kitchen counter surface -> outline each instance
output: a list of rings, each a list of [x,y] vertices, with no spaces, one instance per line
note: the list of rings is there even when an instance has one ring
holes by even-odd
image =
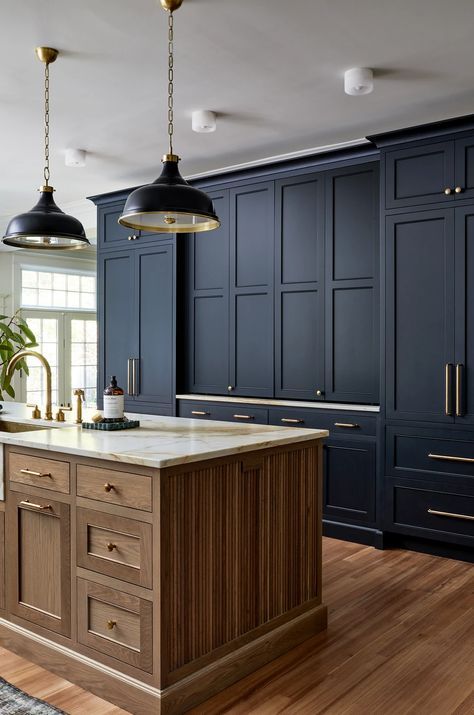
[[[208,395],[193,393],[188,394],[176,394],[177,400],[202,401],[247,404],[274,407],[287,407],[308,408],[312,409],[342,411],[380,413],[380,405],[335,403],[320,401],[307,401],[289,400],[269,398],[257,398],[239,397],[216,395]]]
[[[141,420],[140,428],[118,432],[90,431],[72,423],[72,413],[65,413],[70,422],[62,424],[30,419],[31,410],[23,404],[6,402],[0,416],[0,420],[11,420],[49,427],[44,430],[16,433],[0,432],[0,443],[30,448],[34,448],[151,467],[160,468],[195,462],[207,459],[323,438],[329,435],[326,430],[278,427],[262,425],[238,425],[226,422],[208,421],[127,413],[127,417]]]

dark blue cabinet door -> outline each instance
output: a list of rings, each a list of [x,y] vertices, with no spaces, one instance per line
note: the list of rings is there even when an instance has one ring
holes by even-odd
[[[324,292],[323,288],[324,272],[324,178],[319,174],[276,181],[275,264],[276,273],[275,286],[275,396],[290,399],[324,399]]]
[[[455,252],[456,262],[456,325],[455,330],[456,352],[455,356],[456,370],[456,396],[455,400],[456,414],[456,422],[463,424],[474,424],[474,418],[474,207],[462,208],[458,207],[455,212],[456,238]]]
[[[460,200],[474,197],[474,137],[455,140],[455,199]]]
[[[324,473],[323,516],[331,520],[359,523],[375,523],[376,463],[376,445],[375,441],[364,439],[343,440],[329,439],[324,446]]]
[[[162,244],[136,251],[135,268],[136,295],[135,306],[135,314],[138,325],[138,364],[136,372],[136,401],[140,402],[172,404],[175,399],[174,389],[175,353],[175,275],[174,244]]]
[[[385,155],[386,185],[385,205],[387,209],[434,203],[453,201],[455,196],[454,147],[454,141],[448,141],[387,151]],[[446,196],[445,189],[450,189],[450,193]]]
[[[140,232],[121,226],[117,221],[120,216],[125,202],[123,200],[109,204],[99,206],[97,217],[98,224],[97,228],[98,232],[98,243],[99,249],[127,249],[135,243],[134,237]]]
[[[99,288],[98,312],[99,334],[99,360],[98,383],[99,407],[103,390],[108,383],[111,375],[116,375],[119,384],[128,394],[128,368],[130,359],[138,357],[135,287],[135,263],[133,252],[127,251],[108,252],[99,256],[98,270]],[[127,394],[126,405],[128,409],[132,409],[133,397]]]
[[[379,398],[379,268],[378,167],[374,163],[330,172],[326,177],[326,277],[325,324],[325,395],[327,400],[360,403],[377,403]]]
[[[230,370],[229,393],[237,395],[272,397],[274,388],[273,353],[274,332],[273,325],[274,188],[272,181],[230,190],[230,317],[229,364]]]
[[[188,390],[195,393],[226,394],[230,379],[229,370],[229,237],[230,233],[229,216],[229,191],[209,192],[221,222],[221,228],[208,232],[198,233],[189,237],[187,248],[186,272],[187,300],[186,330],[187,334],[187,364],[186,377]]]
[[[386,229],[386,411],[388,417],[439,422],[452,422],[454,412],[449,404],[446,415],[446,388],[451,389],[448,402],[452,403],[452,385],[453,371],[449,370],[449,380],[446,386],[446,366],[454,361],[454,211],[447,209],[387,217]]]

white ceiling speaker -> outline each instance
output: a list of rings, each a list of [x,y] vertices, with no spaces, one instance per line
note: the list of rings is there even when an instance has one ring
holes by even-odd
[[[351,68],[344,73],[344,90],[346,94],[355,96],[368,94],[372,92],[374,87],[373,70],[369,68]]]
[[[208,110],[197,110],[192,112],[192,130],[198,133],[208,133],[216,131],[216,113],[212,111]]]
[[[65,165],[69,167],[84,167],[86,163],[86,150],[68,148],[65,153]]]

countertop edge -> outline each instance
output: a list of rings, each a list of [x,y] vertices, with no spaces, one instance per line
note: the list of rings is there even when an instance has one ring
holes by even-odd
[[[368,405],[341,403],[311,402],[296,400],[280,400],[276,398],[257,398],[237,397],[218,395],[196,394],[177,394],[175,399],[180,400],[211,402],[233,403],[253,405],[259,405],[271,407],[283,407],[340,411],[361,412],[367,412],[376,414],[380,413],[380,405]]]

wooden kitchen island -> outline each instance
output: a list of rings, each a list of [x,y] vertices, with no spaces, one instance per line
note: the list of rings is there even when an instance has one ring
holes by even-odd
[[[0,434],[4,446],[5,484],[5,598],[0,587],[0,644],[136,714],[182,713],[326,627],[326,609],[321,600],[321,516],[322,440],[326,431],[242,425],[162,417],[142,418],[142,428],[119,434],[83,431],[76,427],[17,434]]]

